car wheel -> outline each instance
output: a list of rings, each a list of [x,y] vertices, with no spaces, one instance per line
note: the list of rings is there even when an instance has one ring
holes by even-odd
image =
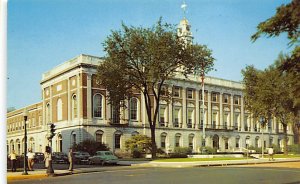
[[[90,159],[89,161],[89,165],[93,165],[93,163]]]

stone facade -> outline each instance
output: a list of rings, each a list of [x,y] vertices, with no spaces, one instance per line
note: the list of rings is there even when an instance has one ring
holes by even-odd
[[[43,74],[41,82],[42,96],[42,102],[25,107],[29,110],[28,124],[28,147],[37,152],[43,152],[45,147],[48,143],[47,139],[48,123],[54,123],[56,127],[56,134],[52,141],[53,151],[67,152],[69,147],[86,139],[93,139],[106,144],[114,151],[125,148],[125,141],[135,134],[144,134],[150,136],[150,132],[143,97],[140,92],[136,92],[133,98],[128,101],[129,108],[121,110],[120,122],[114,122],[113,112],[105,97],[107,93],[104,87],[97,84],[96,71],[97,66],[102,60],[101,58],[87,55],[81,55],[62,64]],[[199,152],[203,135],[203,120],[202,109],[205,109],[205,124],[206,146],[214,147],[223,152],[230,152],[241,151],[248,146],[261,147],[262,133],[264,134],[264,143],[267,148],[272,143],[283,147],[283,134],[282,125],[274,119],[263,131],[258,121],[251,118],[251,114],[245,109],[241,83],[212,77],[205,77],[205,83],[204,108],[202,104],[202,95],[200,77],[191,76],[187,79],[182,76],[178,76],[163,87],[174,95],[169,102],[163,98],[160,103],[159,118],[157,122],[156,136],[157,146],[167,151],[172,151],[176,146],[191,147],[194,152]],[[20,155],[23,151],[24,124],[22,108],[7,114],[7,148],[9,152],[14,148]],[[288,125],[288,144],[293,144],[293,133],[291,125]]]

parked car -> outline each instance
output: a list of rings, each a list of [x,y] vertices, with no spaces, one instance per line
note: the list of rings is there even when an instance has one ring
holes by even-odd
[[[88,164],[89,159],[90,155],[88,152],[79,151],[77,152],[72,153],[74,154],[74,160],[75,164]]]
[[[55,163],[68,163],[68,158],[67,154],[66,154],[62,152],[53,152],[52,155],[52,162]]]
[[[39,163],[43,162],[45,157],[44,158],[44,153],[39,152],[35,152],[34,161],[35,163]]]
[[[95,155],[91,157],[89,157],[89,164],[99,164],[103,165],[108,164],[117,164],[119,161],[117,157],[110,151],[97,151]]]

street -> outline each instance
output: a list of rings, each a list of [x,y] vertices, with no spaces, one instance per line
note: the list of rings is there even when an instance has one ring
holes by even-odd
[[[275,184],[295,184],[300,183],[300,168],[276,167],[274,162],[273,166],[257,167],[234,166],[228,167],[207,167],[185,168],[137,168],[135,167],[116,170],[108,170],[101,172],[84,173],[65,176],[41,179],[21,181],[11,181],[7,183],[23,184],[27,183],[34,184],[65,184],[69,183],[74,184],[82,184],[86,183],[91,184],[118,184],[122,183],[139,184],[144,183],[142,184],[179,183],[187,184],[194,183],[212,183],[210,184],[219,183],[230,184],[241,183],[245,184],[262,183],[266,184],[270,183]]]

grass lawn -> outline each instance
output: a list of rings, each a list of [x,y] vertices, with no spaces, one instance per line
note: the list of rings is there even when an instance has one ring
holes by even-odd
[[[300,158],[300,154],[296,154],[292,155],[293,154],[286,155],[280,154],[276,154],[275,153],[274,158]]]
[[[204,161],[211,161],[228,160],[242,160],[247,158],[240,158],[226,157],[222,157],[220,158],[175,158],[161,159],[153,160],[156,162],[187,162]]]

